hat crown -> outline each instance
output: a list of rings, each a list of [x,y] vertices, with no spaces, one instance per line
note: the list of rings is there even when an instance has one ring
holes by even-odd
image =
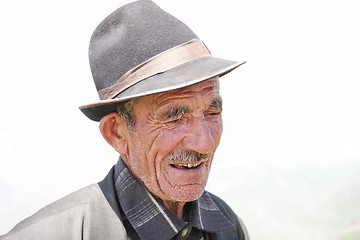
[[[147,0],[140,0],[121,7],[115,11],[102,21],[95,30],[91,38],[89,48],[89,58],[91,70],[96,87],[98,91],[111,86],[117,82],[126,72],[158,54],[177,46],[197,37],[193,31],[183,23],[168,13],[164,11],[157,5],[151,1]]]

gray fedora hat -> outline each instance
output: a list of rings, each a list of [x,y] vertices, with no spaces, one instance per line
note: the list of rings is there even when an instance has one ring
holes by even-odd
[[[211,53],[190,28],[149,0],[140,0],[120,7],[101,22],[95,30],[91,38],[89,48],[89,58],[92,74],[100,99],[100,101],[78,107],[90,120],[100,121],[103,116],[116,110],[120,104],[134,98],[176,89],[184,87],[218,76],[222,76],[244,63],[231,61],[212,57]]]

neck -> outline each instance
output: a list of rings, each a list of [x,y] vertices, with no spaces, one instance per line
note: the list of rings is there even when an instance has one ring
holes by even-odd
[[[183,214],[183,209],[186,202],[167,201],[163,201],[165,207],[168,209],[180,218],[182,218]]]

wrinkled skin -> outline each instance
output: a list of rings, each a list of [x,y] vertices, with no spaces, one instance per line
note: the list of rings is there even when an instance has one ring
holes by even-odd
[[[214,153],[219,144],[222,132],[221,99],[218,79],[214,78],[191,86],[168,92],[143,97],[136,99],[134,107],[136,122],[132,130],[128,129],[119,115],[113,117],[118,124],[115,131],[120,140],[113,146],[121,155],[124,161],[136,178],[156,197],[162,200],[165,206],[180,217],[185,203],[199,198],[203,192],[208,178]],[[196,153],[201,156],[190,159],[178,157],[187,150],[192,156]],[[190,162],[195,165],[184,165]],[[172,153],[175,157],[169,158]]]

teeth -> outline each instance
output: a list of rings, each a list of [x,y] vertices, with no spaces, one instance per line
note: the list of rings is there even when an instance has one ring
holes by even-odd
[[[186,168],[191,168],[199,166],[201,163],[193,164],[189,163],[191,164],[178,164],[179,166],[188,167]]]

